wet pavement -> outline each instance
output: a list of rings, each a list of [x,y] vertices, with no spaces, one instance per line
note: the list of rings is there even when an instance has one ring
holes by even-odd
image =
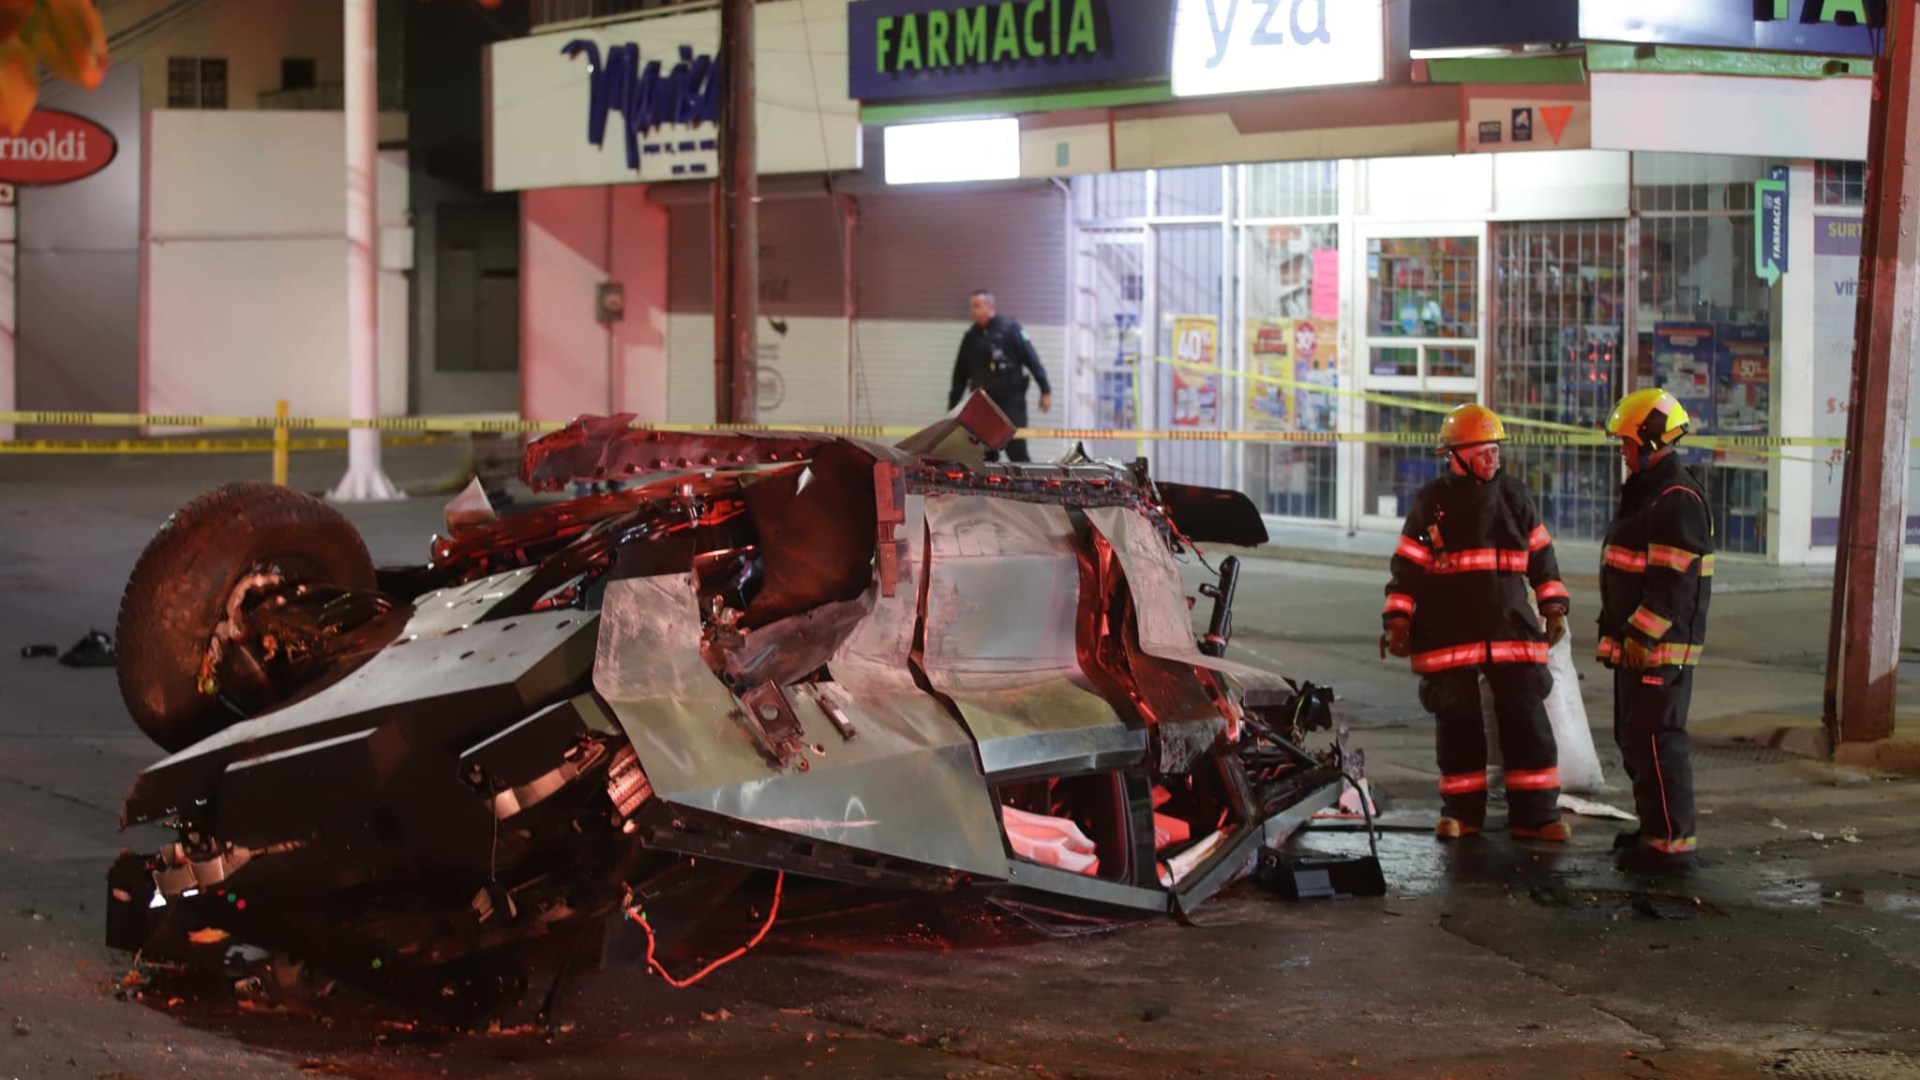
[[[0,1077],[755,1077],[1920,1077],[1920,783],[1856,773],[1741,740],[1818,713],[1825,593],[1783,592],[1716,599],[1713,644],[1694,704],[1704,863],[1685,878],[1645,882],[1614,870],[1607,850],[1617,822],[1581,819],[1567,848],[1518,843],[1499,833],[1443,846],[1424,832],[1437,808],[1431,737],[1403,665],[1379,661],[1375,645],[1383,573],[1250,560],[1243,575],[1235,647],[1242,657],[1337,686],[1390,828],[1378,840],[1390,888],[1385,898],[1287,902],[1244,884],[1202,910],[1196,926],[1156,923],[1055,938],[1002,910],[864,896],[838,915],[817,892],[794,887],[760,948],[684,991],[647,975],[637,928],[614,927],[603,968],[570,985],[548,1029],[532,1025],[544,983],[493,1031],[450,1031],[356,996],[121,984],[132,959],[100,946],[104,868],[119,849],[151,840],[117,831],[118,804],[135,772],[160,756],[126,720],[110,673],[17,658],[27,643],[71,644],[92,627],[111,631],[120,588],[139,549],[174,505],[250,466],[232,458],[0,464],[0,845]],[[765,917],[770,881],[751,879],[714,918],[710,933],[660,958],[678,976],[749,938]],[[436,522],[437,499],[350,510],[382,562],[420,559]],[[1583,690],[1612,789],[1595,798],[1628,807],[1608,741],[1604,674],[1583,661]],[[1301,851],[1358,852],[1367,838],[1344,823],[1303,836]],[[396,479],[445,478],[455,463],[437,451],[395,458]],[[297,458],[295,484],[323,486],[338,463]],[[1576,587],[1576,634],[1592,608]]]

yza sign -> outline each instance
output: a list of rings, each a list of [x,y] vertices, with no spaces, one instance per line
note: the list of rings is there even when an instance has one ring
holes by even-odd
[[[20,185],[58,185],[84,179],[105,169],[117,156],[117,139],[105,128],[89,119],[59,110],[41,108],[34,111],[20,132],[0,135],[0,183]]]
[[[1175,9],[1171,88],[1176,96],[1199,96],[1376,82],[1384,78],[1384,30],[1381,0],[1179,0]]]

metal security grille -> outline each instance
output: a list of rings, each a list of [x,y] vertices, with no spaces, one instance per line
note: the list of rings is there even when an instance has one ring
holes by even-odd
[[[1623,221],[1513,223],[1496,225],[1490,405],[1505,416],[1590,428],[1600,428],[1627,385],[1623,348],[1627,298],[1627,224]],[[1621,464],[1613,447],[1510,447],[1505,456],[1505,471],[1527,483],[1552,534],[1595,541],[1603,537],[1617,501]]]
[[[1769,287],[1757,276],[1754,261],[1754,181],[1768,176],[1766,159],[1672,154],[1636,154],[1633,160],[1633,203],[1639,221],[1636,385],[1661,385],[1675,393],[1697,415],[1695,430],[1704,433],[1759,433],[1770,429],[1770,398],[1773,387]],[[1686,452],[1706,482],[1719,551],[1764,554],[1768,548],[1769,472],[1763,460]]]
[[[1153,227],[1156,356],[1222,369],[1228,357],[1227,326],[1224,317],[1224,229],[1218,224],[1178,224]],[[1155,363],[1159,398],[1156,425],[1184,432],[1221,431],[1238,393],[1225,377]],[[1223,484],[1222,443],[1202,441],[1166,441],[1153,447],[1155,475],[1173,482],[1214,486]]]
[[[1335,217],[1339,212],[1339,163],[1335,161],[1304,161],[1247,166],[1245,173],[1246,196],[1245,215],[1253,219]]]
[[[1840,161],[1817,161],[1814,166],[1816,205],[1836,207],[1864,207],[1866,199],[1866,167],[1864,162]]]

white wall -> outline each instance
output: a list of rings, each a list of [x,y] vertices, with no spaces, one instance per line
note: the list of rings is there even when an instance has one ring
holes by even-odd
[[[842,318],[790,318],[784,339],[762,324],[759,337],[764,368],[778,372],[783,393],[778,405],[760,407],[761,422],[800,424],[873,424],[918,428],[932,423],[945,414],[953,362],[965,321],[858,320],[854,328],[854,407],[850,416],[846,408],[848,378],[846,324]],[[713,320],[710,313],[688,312],[668,316],[668,420],[677,423],[710,423],[714,417]],[[1029,395],[1029,423],[1041,428],[1066,424],[1066,327],[1059,325],[1025,325],[1048,371],[1055,393],[1053,414],[1039,413],[1037,386]],[[1052,440],[1029,447],[1036,461],[1066,449]]]
[[[1488,218],[1514,220],[1567,219],[1626,216],[1629,208],[1630,154],[1614,151],[1571,150],[1504,154],[1484,154],[1363,160],[1356,163],[1361,179],[1359,215],[1373,219],[1438,221]]]
[[[1600,148],[1865,161],[1871,101],[1871,81],[1863,78],[1797,79],[1726,76],[1595,72],[1591,77],[1594,146]]]
[[[1630,154],[1616,151],[1567,151],[1494,155],[1494,217],[1513,220],[1559,220],[1594,217],[1621,218],[1630,210]]]
[[[151,113],[143,393],[145,411],[270,416],[277,398],[286,398],[297,416],[343,417],[348,411],[344,130],[342,113],[158,111]],[[380,281],[381,413],[396,416],[407,412],[407,281],[399,266],[383,265]],[[406,231],[408,187],[404,153],[381,154],[377,200],[385,253],[391,256],[412,250]]]
[[[1434,221],[1482,218],[1493,209],[1494,155],[1464,155],[1456,156],[1365,160],[1357,163],[1360,179],[1358,215],[1371,218]]]

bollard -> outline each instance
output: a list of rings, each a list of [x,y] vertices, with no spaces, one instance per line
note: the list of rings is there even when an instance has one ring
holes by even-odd
[[[272,468],[272,482],[278,486],[287,486],[289,477],[289,455],[290,429],[282,422],[274,428]],[[275,417],[283,422],[289,415],[289,405],[287,400],[279,399],[276,403]]]

